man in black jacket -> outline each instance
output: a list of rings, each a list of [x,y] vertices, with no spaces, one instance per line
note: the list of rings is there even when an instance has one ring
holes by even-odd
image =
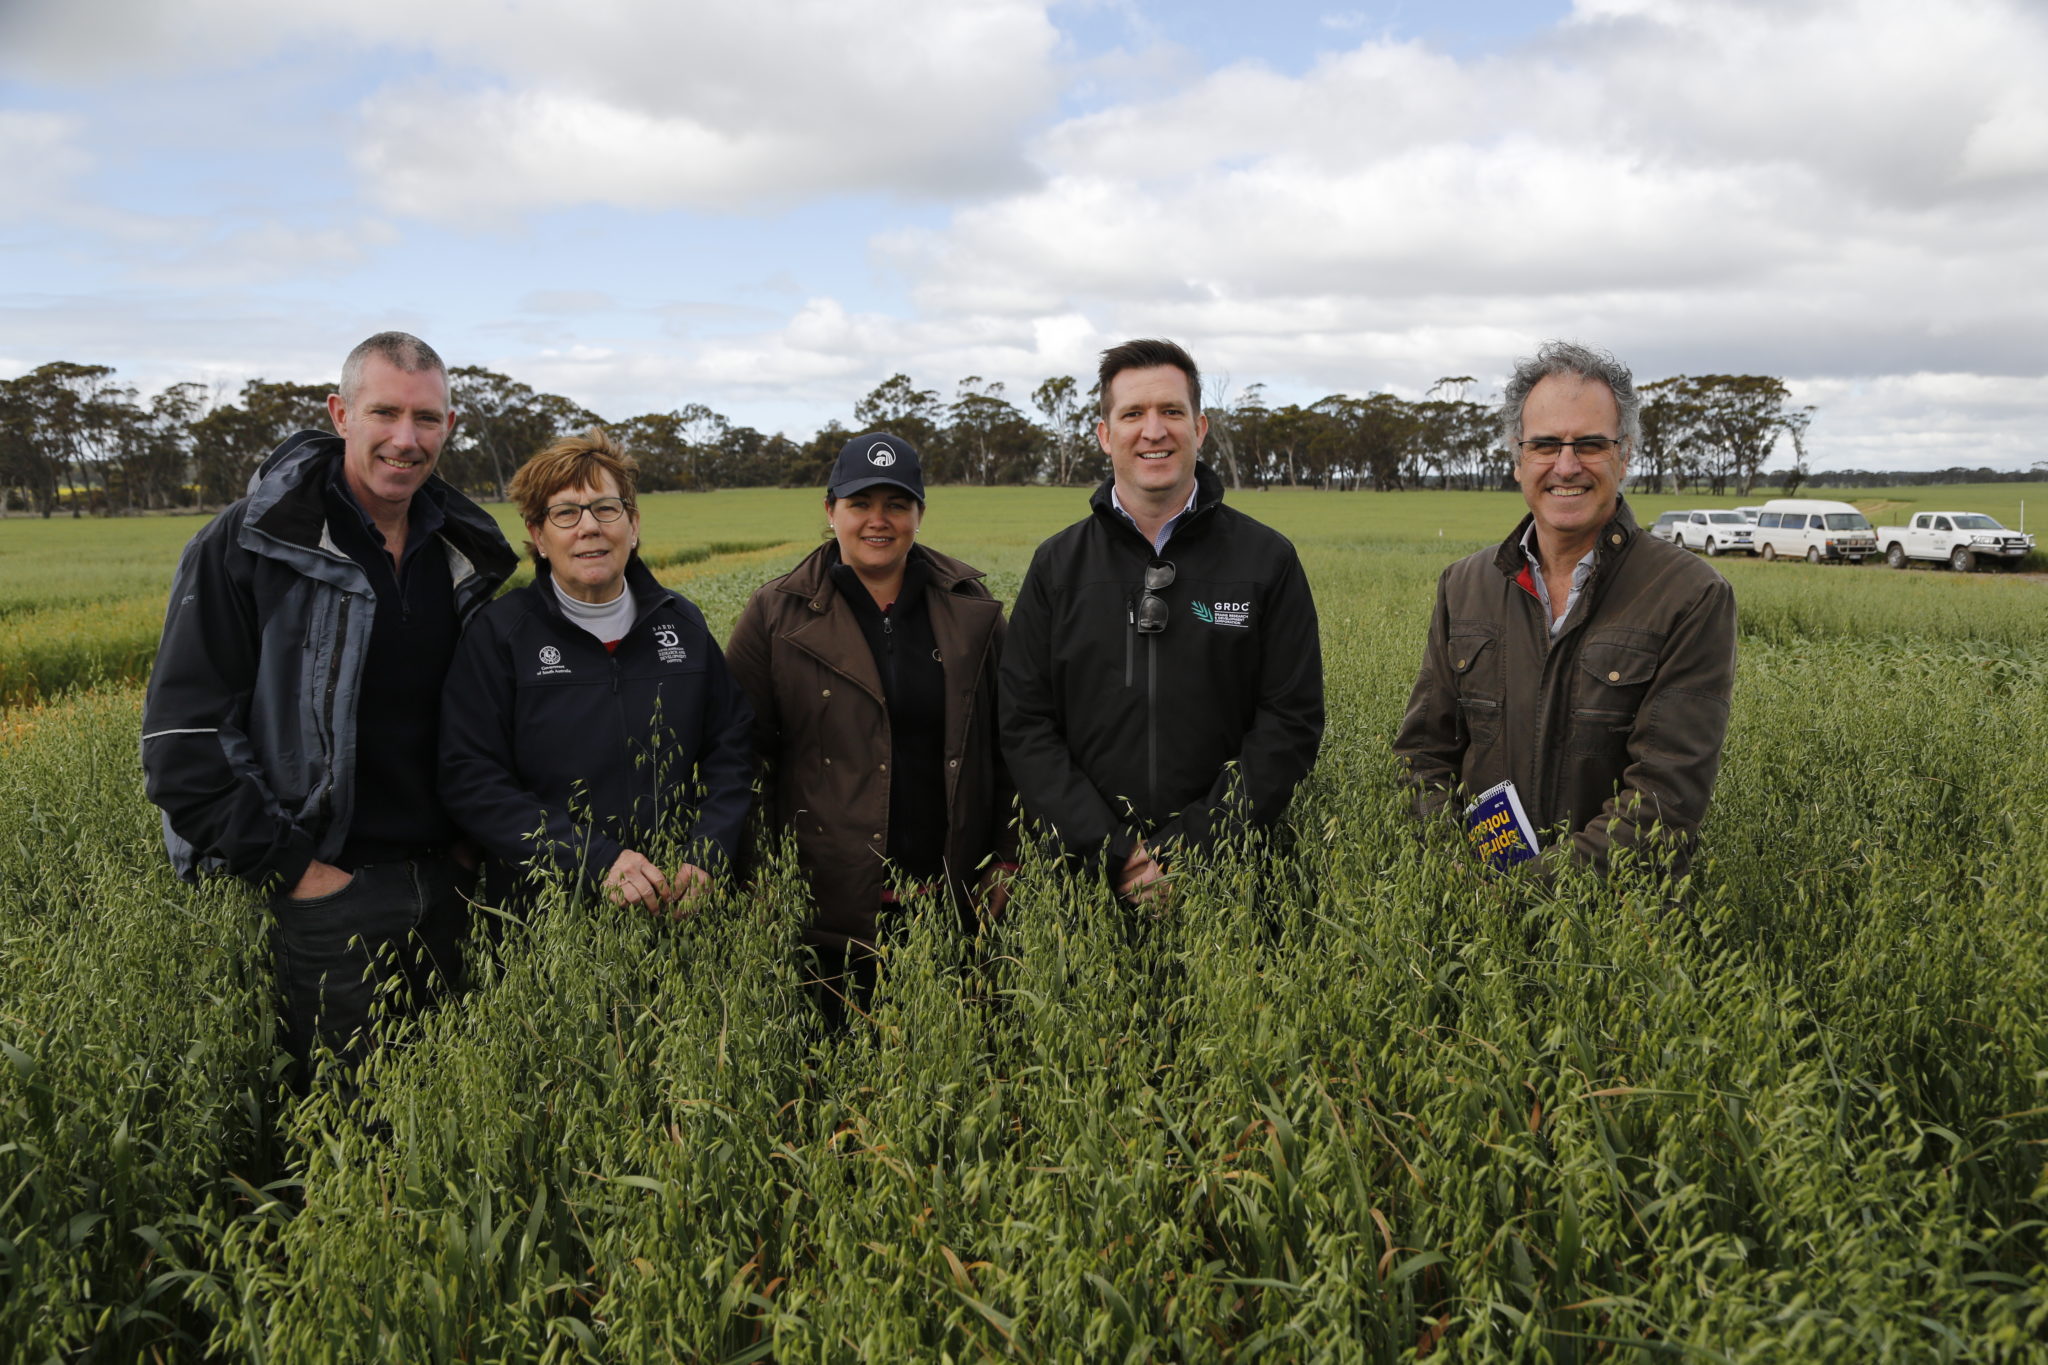
[[[1003,751],[1029,820],[1050,829],[1067,856],[1100,869],[1121,898],[1141,904],[1164,894],[1171,859],[1248,828],[1272,826],[1313,764],[1324,722],[1320,651],[1314,603],[1295,551],[1284,537],[1223,503],[1221,479],[1196,457],[1207,432],[1196,365],[1186,351],[1169,341],[1137,339],[1104,352],[1100,368],[1102,406],[1096,436],[1114,471],[1091,499],[1091,515],[1040,545],[1013,609],[1000,676]]]
[[[336,435],[301,431],[264,461],[244,497],[197,534],[181,556],[145,705],[141,749],[148,797],[163,810],[166,845],[182,876],[219,867],[271,892],[272,937],[288,1046],[303,1066],[316,1040],[359,1057],[379,976],[394,969],[405,978],[394,1008],[425,1002],[458,975],[467,915],[455,853],[457,831],[435,790],[440,695],[462,621],[490,598],[517,562],[492,518],[432,473],[455,420],[443,361],[419,338],[390,331],[368,338],[349,355],[328,409]]]

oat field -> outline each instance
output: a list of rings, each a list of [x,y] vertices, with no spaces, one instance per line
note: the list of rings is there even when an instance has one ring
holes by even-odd
[[[163,862],[136,760],[140,695],[175,554],[198,521],[0,522],[0,1359],[332,1361],[1972,1361],[2048,1359],[2048,588],[2033,577],[1718,561],[1741,603],[1740,667],[1726,761],[1684,908],[1628,877],[1535,895],[1476,874],[1455,836],[1418,837],[1395,793],[1388,744],[1412,680],[1436,574],[1520,515],[1514,494],[1272,492],[1236,498],[1299,544],[1321,612],[1331,719],[1319,769],[1296,803],[1289,856],[1242,848],[1183,872],[1171,914],[1133,919],[1093,889],[1028,864],[1008,917],[978,942],[908,919],[874,1012],[844,1036],[824,1036],[799,991],[791,950],[803,909],[787,866],[677,925],[557,896],[499,933],[479,987],[378,1057],[367,1083],[378,1125],[278,1090],[261,904],[234,884],[182,885]],[[815,494],[767,491],[649,498],[643,546],[723,633],[755,584],[796,560],[824,530]],[[986,568],[998,597],[1011,597],[1037,540],[1083,511],[1081,491],[937,489],[922,538]],[[1887,490],[1880,522],[1935,506],[2048,512],[2048,485]],[[1696,498],[1641,499],[1642,520]]]

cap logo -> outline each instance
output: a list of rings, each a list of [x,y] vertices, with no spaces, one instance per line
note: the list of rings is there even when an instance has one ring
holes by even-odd
[[[876,442],[867,453],[868,462],[873,466],[883,468],[892,467],[896,460],[895,451],[885,442]]]

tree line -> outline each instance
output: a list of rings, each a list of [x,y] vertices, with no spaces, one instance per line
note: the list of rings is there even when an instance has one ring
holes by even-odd
[[[560,435],[603,425],[635,455],[644,491],[823,485],[840,446],[861,430],[889,429],[919,447],[929,482],[994,485],[1095,483],[1109,471],[1092,433],[1100,392],[1067,375],[1047,378],[1018,403],[1001,382],[968,375],[946,396],[897,373],[852,404],[850,427],[835,418],[805,441],[735,423],[701,403],[610,422],[576,402],[480,366],[449,372],[460,422],[439,463],[442,476],[475,495],[501,499],[512,474],[527,457]],[[0,511],[110,513],[218,506],[239,497],[263,456],[297,429],[328,429],[325,399],[334,386],[252,379],[235,391],[184,381],[144,398],[109,366],[57,361],[0,384]],[[1501,440],[1494,401],[1475,400],[1473,377],[1441,378],[1417,401],[1382,392],[1273,406],[1258,382],[1224,394],[1210,407],[1207,458],[1236,489],[1281,486],[1390,491],[1423,487],[1483,489],[1511,486],[1513,454]],[[1792,482],[1803,479],[1811,408],[1795,406],[1783,381],[1765,375],[1674,376],[1644,385],[1644,438],[1630,475],[1639,489],[1748,493],[1782,439],[1793,450]]]

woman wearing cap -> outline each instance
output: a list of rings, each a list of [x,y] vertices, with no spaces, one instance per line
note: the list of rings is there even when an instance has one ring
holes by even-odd
[[[950,898],[969,926],[977,888],[991,914],[1000,912],[1015,846],[1011,817],[1012,790],[997,747],[995,687],[1003,630],[1002,611],[973,567],[914,542],[924,512],[924,488],[916,450],[898,436],[873,432],[849,441],[836,461],[823,503],[831,537],[792,570],[755,591],[728,640],[727,656],[754,709],[754,743],[763,776],[762,802],[771,827],[791,830],[816,907],[805,938],[818,958],[819,999],[830,1019],[843,1019],[841,975],[852,974],[856,1000],[874,981],[873,950],[898,899],[891,882]]]
[[[444,692],[440,789],[450,814],[492,856],[487,887],[501,896],[525,873],[549,867],[621,904],[679,914],[730,863],[751,802],[751,715],[697,606],[659,584],[640,558],[634,464],[597,428],[584,436],[557,441],[523,465],[510,484],[537,562],[535,580],[479,611],[459,642]]]

